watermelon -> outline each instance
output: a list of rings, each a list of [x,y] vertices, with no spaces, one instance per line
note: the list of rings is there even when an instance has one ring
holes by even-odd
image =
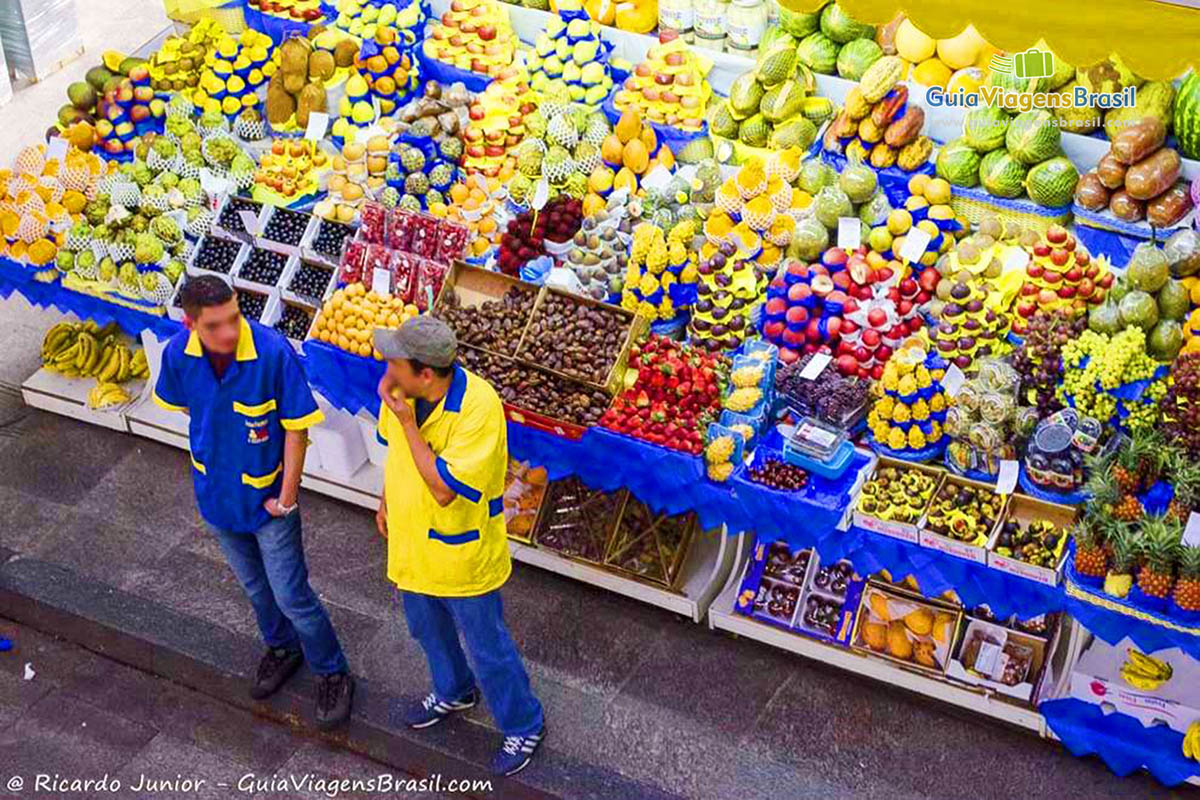
[[[1030,92],[1035,93],[1048,91],[1050,78],[1019,78],[1009,73],[993,71],[989,74],[987,82],[989,86],[997,87],[1007,90],[1019,92]],[[1010,112],[1015,113],[1016,109],[1009,109]]]
[[[1060,154],[1060,132],[1051,113],[1043,109],[1035,109],[1019,114],[1008,126],[1005,137],[1005,145],[1013,156],[1027,165],[1033,165]]]
[[[874,26],[858,22],[845,12],[837,2],[832,2],[821,11],[819,24],[822,32],[837,44],[845,44],[855,39],[875,39],[875,30]]]
[[[1200,158],[1200,77],[1193,71],[1183,81],[1175,97],[1173,123],[1181,154],[1186,158],[1193,159]]]
[[[836,59],[836,67],[838,75],[843,78],[855,81],[859,80],[870,65],[883,56],[882,48],[872,40],[866,39],[857,39],[848,43],[841,48]]]
[[[988,153],[982,158],[979,168],[980,183],[988,193],[994,196],[1006,198],[1020,197],[1025,191],[1026,166],[1014,158],[1003,148]]]
[[[992,106],[981,106],[971,110],[965,115],[963,129],[963,140],[979,153],[988,153],[1004,146],[1006,132],[1011,118],[1001,108]]]
[[[834,74],[839,47],[835,42],[823,33],[818,31],[811,34],[803,39],[798,46],[797,53],[799,60],[815,72],[823,74]]]
[[[972,187],[977,185],[979,181],[980,155],[961,138],[947,143],[939,152],[936,161],[936,172],[938,176],[946,180],[953,185],[964,187]]]
[[[819,26],[820,13],[807,13],[792,11],[780,3],[778,8],[779,18],[779,25],[782,30],[795,37],[801,39],[817,31]]]
[[[1064,206],[1072,202],[1076,186],[1079,180],[1079,173],[1071,161],[1064,156],[1057,156],[1031,167],[1026,177],[1026,189],[1031,199],[1040,205],[1050,207]]]

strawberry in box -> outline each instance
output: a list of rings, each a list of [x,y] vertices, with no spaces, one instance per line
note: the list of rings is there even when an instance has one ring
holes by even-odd
[[[619,394],[600,420],[601,426],[618,433],[671,449],[698,455],[703,451],[703,433],[708,423],[720,415],[722,394],[730,366],[727,358],[662,337],[652,335],[630,346],[626,384],[635,370],[634,384]]]

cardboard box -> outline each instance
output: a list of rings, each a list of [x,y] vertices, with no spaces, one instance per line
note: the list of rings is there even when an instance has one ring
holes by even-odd
[[[992,568],[1049,586],[1056,586],[1060,580],[1062,567],[1066,557],[1066,544],[1067,534],[1078,518],[1079,512],[1076,508],[1044,501],[1018,494],[1011,496],[1005,520],[1018,520],[1023,528],[1034,519],[1048,519],[1065,532],[1060,542],[1061,553],[1054,569],[1035,565],[1007,556],[996,553],[997,542],[1004,525],[999,525],[988,544],[987,563]]]
[[[1143,691],[1131,686],[1121,678],[1120,671],[1127,658],[1127,648],[1133,646],[1128,638],[1115,647],[1095,637],[1071,672],[1070,695],[1075,698],[1137,718],[1145,725],[1164,724],[1180,733],[1186,733],[1188,727],[1200,718],[1200,664],[1177,648],[1154,652],[1154,657],[1170,664],[1174,675],[1155,691]]]
[[[987,564],[987,544],[992,541],[997,530],[1005,517],[1005,506],[1002,504],[1000,512],[987,534],[983,544],[976,544],[962,541],[941,535],[927,528],[928,510],[920,523],[919,544],[923,547],[940,551],[970,561],[981,564]],[[954,475],[947,474],[942,483],[935,492],[935,497],[947,486],[969,486],[990,493],[994,493],[994,485],[980,482]]]
[[[878,583],[871,580],[863,592],[855,623],[851,647],[860,652],[887,660],[904,667],[928,674],[943,675],[948,665],[962,615],[961,607],[934,600]],[[868,623],[882,623],[888,631],[898,621],[903,628],[903,633],[913,651],[911,659],[895,655],[890,648],[890,636],[886,631],[882,649],[871,647],[866,640],[865,628]],[[928,611],[933,617],[930,634],[916,634],[904,620],[907,616],[920,610]],[[935,667],[914,660],[917,646],[926,647],[932,646],[931,652]],[[886,604],[888,619],[884,619],[876,610],[876,604]],[[944,625],[941,639],[933,635],[940,625]]]
[[[955,654],[948,666],[947,675],[963,682],[988,688],[1000,694],[1030,703],[1042,675],[1047,655],[1050,650],[1047,640],[1040,637],[1010,630],[1000,625],[983,620],[970,618],[967,623],[964,633],[955,649]],[[1012,684],[1002,681],[1006,657],[1003,653],[1010,643],[1018,647],[1028,649],[1031,653],[1027,668],[1019,682]],[[977,637],[988,639],[988,647],[981,649],[981,654],[972,661],[972,667],[968,667],[965,662],[970,643]],[[986,660],[986,664],[981,664],[980,659]]]
[[[911,543],[919,543],[921,526],[924,520],[925,512],[913,523],[883,520],[857,510],[858,501],[861,494],[861,487],[853,500],[852,505],[855,509],[853,513],[853,521],[856,526]],[[873,479],[881,468],[888,467],[921,471],[934,477],[935,483],[932,496],[935,496],[945,478],[945,469],[902,461],[880,456],[866,483]]]
[[[503,352],[476,345],[470,346],[514,358],[520,350],[534,309],[540,296],[541,288],[504,274],[472,266],[457,260],[447,274],[434,305],[435,313],[445,305],[452,294],[457,298],[459,306],[466,308],[476,308],[488,301],[499,301],[513,288],[532,296],[530,317],[524,320],[521,336],[515,344],[513,352]]]
[[[549,483],[534,530],[533,538],[537,546],[554,552],[561,556],[599,568],[609,550],[617,523],[630,494],[625,490],[607,492],[591,489],[578,479],[571,477]],[[594,552],[594,558],[575,547],[562,545],[589,544]]]

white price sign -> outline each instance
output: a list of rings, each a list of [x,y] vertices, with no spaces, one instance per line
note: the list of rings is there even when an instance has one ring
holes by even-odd
[[[832,362],[832,356],[826,353],[814,353],[809,361],[805,366],[800,373],[800,378],[807,380],[815,380],[825,369]]]
[[[372,274],[371,289],[378,295],[389,295],[391,292],[391,286],[392,274],[390,270],[385,268],[374,268]]]
[[[1003,263],[1003,267],[1005,272],[1023,270],[1030,260],[1029,255],[1022,247],[1011,247],[1005,256]]]
[[[56,136],[48,140],[46,156],[46,160],[62,160],[66,155],[68,150],[69,144],[67,140],[61,136]]]
[[[1192,547],[1200,547],[1200,513],[1192,512],[1189,517],[1183,533],[1182,542],[1185,546]]]
[[[902,260],[908,263],[917,263],[924,254],[931,240],[930,234],[925,230],[918,228],[911,228],[905,235],[905,240],[899,255]]]
[[[251,212],[244,210],[239,210],[238,213],[247,234],[256,235],[259,233],[258,228],[258,216]]]
[[[942,379],[943,390],[949,397],[954,398],[960,391],[965,381],[965,376],[957,366],[952,364],[946,371]]]
[[[859,219],[854,217],[840,217],[838,222],[837,247],[849,251],[855,250],[861,245],[861,223]]]
[[[1017,460],[1001,460],[995,492],[998,494],[1005,495],[1013,494],[1017,484],[1019,468]]]
[[[305,134],[306,139],[316,142],[321,140],[325,135],[328,124],[328,114],[321,112],[310,112]]]

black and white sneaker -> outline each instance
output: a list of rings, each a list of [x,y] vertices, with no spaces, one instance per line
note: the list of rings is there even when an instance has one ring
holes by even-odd
[[[519,772],[529,764],[546,735],[546,730],[544,726],[538,733],[528,736],[512,736],[506,737],[501,748],[490,764],[493,773],[499,776],[510,776]]]
[[[303,662],[303,654],[298,650],[283,648],[271,648],[265,653],[258,666],[254,682],[250,689],[250,695],[253,699],[262,700],[273,694],[293,675]]]
[[[437,699],[436,694],[432,692],[419,702],[415,702],[405,711],[404,722],[412,729],[422,729],[435,725],[453,713],[464,711],[474,707],[478,701],[478,692],[473,689],[461,699],[449,702]]]

